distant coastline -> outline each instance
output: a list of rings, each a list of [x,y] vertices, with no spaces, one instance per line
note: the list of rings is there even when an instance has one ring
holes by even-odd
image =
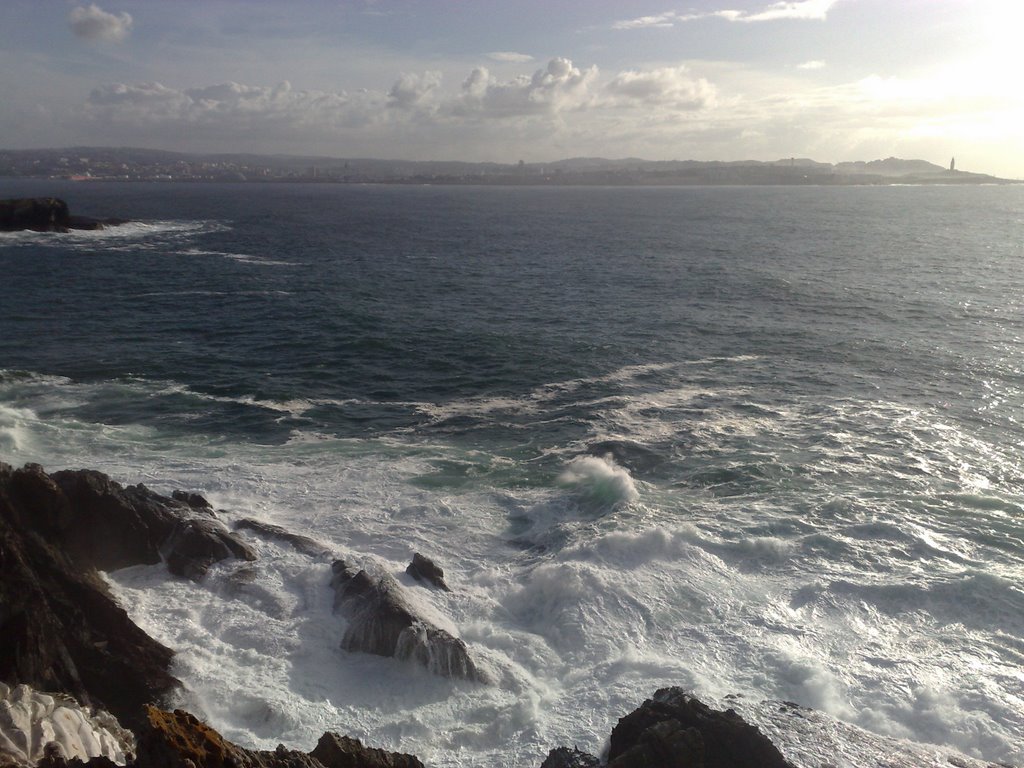
[[[528,186],[592,186],[825,185],[829,186],[1018,184],[1024,182],[944,167],[922,160],[889,159],[857,162],[825,163],[799,157],[769,161],[651,161],[639,159],[574,158],[545,163],[509,163],[445,161],[417,161],[246,154],[193,154],[134,148],[73,147],[35,150],[0,150],[0,177],[62,179],[80,181],[247,182],[271,183],[282,182],[360,184],[408,184]]]

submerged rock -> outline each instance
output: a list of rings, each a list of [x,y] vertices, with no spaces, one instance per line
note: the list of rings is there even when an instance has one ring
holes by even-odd
[[[330,554],[330,550],[324,545],[309,537],[293,533],[280,526],[266,523],[252,519],[242,519],[235,524],[236,529],[249,529],[266,537],[286,542],[299,552],[314,557],[320,557]]]
[[[372,576],[365,570],[356,570],[340,559],[332,565],[333,575],[331,585],[335,592],[334,608],[343,612],[350,622],[341,643],[343,649],[403,659],[410,659],[438,675],[487,683],[487,678],[475,665],[464,642],[417,613],[398,582],[387,574]]]
[[[405,572],[418,581],[430,583],[442,590],[447,592],[451,591],[444,579],[444,573],[443,569],[435,564],[431,559],[424,556],[417,552],[414,556]]]

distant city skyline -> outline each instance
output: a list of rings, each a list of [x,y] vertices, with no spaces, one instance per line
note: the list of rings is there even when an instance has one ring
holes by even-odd
[[[918,158],[971,171],[1024,179],[1024,92],[1016,82],[1024,66],[1024,5],[997,0],[848,0],[637,2],[582,2],[414,0],[176,0],[5,0],[0,11],[0,148],[17,149],[82,145],[135,146],[191,152],[246,152],[396,159],[542,162],[575,156],[636,157],[653,160],[769,160],[800,156],[831,162],[891,157]]]

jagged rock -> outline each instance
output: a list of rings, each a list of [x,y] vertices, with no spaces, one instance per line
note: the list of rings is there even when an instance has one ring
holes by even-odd
[[[159,495],[141,485],[123,487],[102,473],[88,470],[56,472],[51,477],[36,464],[16,470],[5,464],[0,466],[0,681],[29,684],[36,689],[66,691],[88,706],[102,705],[130,725],[138,721],[143,704],[160,698],[179,684],[167,671],[173,653],[137,628],[111,598],[97,571],[158,562],[165,556],[171,572],[198,579],[214,561],[230,557],[254,560],[252,552],[214,519],[194,517],[188,504]]]
[[[659,690],[632,713],[621,719],[612,731],[608,757],[608,768],[792,768],[775,746],[754,726],[747,723],[733,710],[715,711],[678,687]]]
[[[34,765],[38,762],[42,765],[68,759],[86,760],[100,756],[123,764],[134,748],[134,737],[120,726],[114,718],[105,712],[91,712],[66,695],[41,693],[21,684],[12,688],[0,683],[0,764]]]
[[[59,198],[22,198],[14,199],[0,200],[0,231],[30,230],[44,232],[66,232],[70,229],[94,230],[127,222],[122,219],[96,219],[88,217],[70,215],[67,203]]]
[[[205,497],[198,493],[191,493],[180,490],[176,490],[171,493],[171,498],[177,501],[183,502],[192,509],[214,517],[213,507]]]
[[[252,561],[256,559],[255,554],[243,543],[233,536],[217,521],[210,519],[191,519],[179,522],[161,548],[169,571],[174,574],[197,580],[201,579],[213,563],[230,558]]]
[[[597,768],[600,764],[600,760],[591,754],[583,752],[575,748],[560,747],[550,751],[540,768]]]
[[[123,487],[102,473],[92,470],[54,472],[52,479],[64,494],[73,512],[59,533],[62,547],[81,564],[103,570],[113,570],[131,565],[157,563],[165,558],[172,573],[198,580],[213,562],[231,557],[254,561],[256,555],[222,525],[208,518],[193,518],[193,506],[185,502],[157,494],[141,484]]]
[[[404,595],[401,585],[387,574],[372,576],[365,570],[357,570],[339,559],[332,566],[333,575],[331,585],[335,590],[334,608],[345,613],[349,621],[341,646],[344,650],[364,652],[401,659],[410,659],[441,676],[487,682],[487,678],[476,666],[470,657],[465,643],[416,613]]]
[[[321,737],[316,747],[310,754],[327,768],[425,768],[420,760],[409,754],[388,752],[384,750],[363,746],[359,740],[329,732]]]
[[[83,567],[61,550],[59,533],[73,516],[75,510],[50,477],[37,467],[15,470],[0,462],[0,680],[12,685],[24,683],[37,690],[66,692],[86,706],[107,708],[128,728],[138,722],[144,703],[160,699],[179,684],[168,671],[173,652],[143,633],[109,595],[106,586],[92,567]]]
[[[418,581],[425,581],[430,583],[444,591],[449,592],[451,591],[444,579],[444,572],[442,568],[438,566],[430,559],[418,553],[414,553],[412,561],[405,571],[411,576]]]
[[[289,750],[280,744],[275,751],[255,751],[242,748],[226,740],[216,731],[181,709],[170,713],[149,706],[146,722],[139,735],[135,767],[140,768],[423,768],[422,762],[412,756],[363,746],[358,740],[326,732],[310,754]]]
[[[292,533],[281,527],[251,519],[242,519],[235,524],[235,529],[246,529],[254,531],[268,538],[281,540],[287,542],[298,551],[313,557],[319,557],[330,554],[330,550],[320,543],[308,537]]]

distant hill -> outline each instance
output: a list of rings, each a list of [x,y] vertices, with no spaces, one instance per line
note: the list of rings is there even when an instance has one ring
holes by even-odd
[[[860,174],[874,174],[888,177],[935,173],[949,173],[947,168],[922,160],[907,160],[891,157],[883,160],[848,162],[839,163],[834,166],[837,173]]]
[[[1005,179],[949,169],[923,160],[893,158],[832,164],[798,157],[766,161],[708,161],[686,160],[652,161],[634,158],[577,157],[548,162],[511,162],[421,161],[313,156],[182,153],[131,147],[69,147],[33,150],[0,150],[0,176],[47,178],[224,182],[283,181],[350,183],[616,185],[790,185],[945,184],[1012,183]]]

